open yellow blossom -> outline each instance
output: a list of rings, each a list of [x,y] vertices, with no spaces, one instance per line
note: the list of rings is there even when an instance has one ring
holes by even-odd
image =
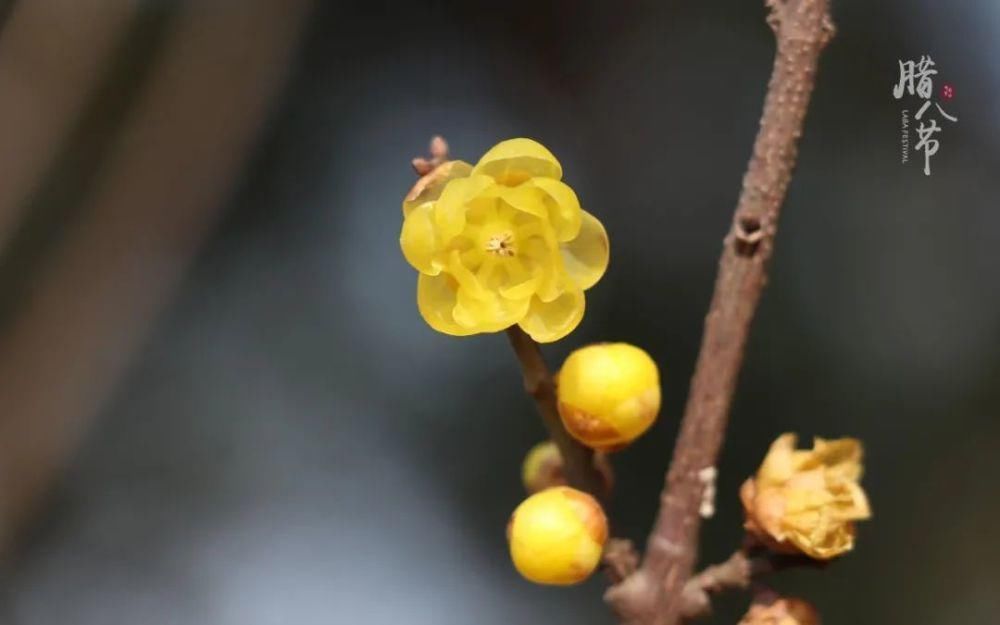
[[[820,625],[820,617],[814,606],[806,601],[794,598],[779,598],[769,604],[755,604],[750,607],[748,612],[741,620],[738,625]]]
[[[756,476],[747,480],[741,488],[740,495],[745,511],[745,527],[749,533],[774,550],[789,553],[801,553],[819,560],[831,559],[852,549],[855,535],[854,521],[870,518],[871,513],[867,498],[859,483],[862,472],[862,445],[857,439],[847,438],[833,440],[815,439],[813,450],[797,450],[795,434],[784,434],[773,443]]]
[[[607,519],[599,503],[590,495],[566,486],[555,486],[529,496],[514,511],[507,528],[511,558],[518,572],[527,579],[536,583],[554,585],[569,585],[578,583],[590,576],[599,564],[608,533]]]
[[[450,335],[460,336],[504,330],[516,323],[537,342],[551,342],[566,336],[578,325],[584,314],[584,293],[602,277],[610,258],[607,234],[599,221],[581,208],[575,192],[561,180],[562,166],[546,148],[531,139],[521,138],[503,141],[488,151],[474,167],[456,160],[444,164],[425,178],[404,201],[400,243],[406,260],[418,271],[417,299],[420,313],[432,328]]]

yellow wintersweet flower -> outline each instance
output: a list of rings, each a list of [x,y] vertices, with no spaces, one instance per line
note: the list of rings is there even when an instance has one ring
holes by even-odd
[[[813,450],[796,450],[797,437],[793,434],[783,434],[773,443],[756,476],[747,480],[741,488],[740,495],[745,511],[745,527],[749,533],[774,550],[791,553],[803,553],[813,558],[822,560],[831,559],[852,549],[855,535],[854,521],[870,518],[871,514],[867,498],[859,483],[862,472],[862,445],[857,439],[845,438],[834,440],[815,439]]]
[[[599,564],[608,533],[607,518],[599,503],[590,495],[566,486],[556,486],[541,491],[525,499],[512,514],[507,530],[510,552],[515,567],[522,576],[535,583],[554,585],[569,585],[578,583],[590,576]]]
[[[440,332],[457,336],[500,331],[517,324],[537,342],[552,342],[569,334],[582,319],[585,303],[583,291],[593,286],[602,276],[609,261],[609,243],[602,223],[581,208],[575,192],[563,182],[561,165],[545,147],[530,139],[520,138],[503,141],[488,151],[474,167],[459,161],[447,162],[425,178],[403,203],[404,222],[399,240],[406,260],[419,272],[417,290],[418,308],[429,325]]]

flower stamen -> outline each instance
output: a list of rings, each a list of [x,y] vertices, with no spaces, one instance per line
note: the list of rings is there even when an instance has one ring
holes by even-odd
[[[503,232],[492,236],[486,241],[485,250],[495,255],[506,257],[513,257],[515,253],[513,242],[513,235],[509,232]]]

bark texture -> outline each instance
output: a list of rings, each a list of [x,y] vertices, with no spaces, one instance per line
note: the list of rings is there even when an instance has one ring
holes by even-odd
[[[761,121],[731,227],[724,241],[714,293],[706,320],[703,338],[673,459],[667,473],[659,510],[640,569],[607,591],[605,598],[625,625],[674,625],[683,618],[683,590],[697,561],[699,532],[706,489],[715,489],[703,476],[713,473],[722,443],[752,320],[767,280],[766,267],[772,253],[779,214],[796,161],[797,147],[814,84],[820,53],[833,34],[828,0],[770,0],[767,21],[777,37],[777,49]]]

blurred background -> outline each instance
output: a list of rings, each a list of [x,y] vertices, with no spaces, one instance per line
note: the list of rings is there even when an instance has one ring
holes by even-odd
[[[611,623],[601,600],[602,578],[573,589],[538,588],[519,579],[509,563],[503,531],[522,495],[518,464],[543,433],[504,335],[455,339],[430,331],[415,310],[415,275],[399,252],[400,201],[415,180],[409,162],[436,132],[448,137],[454,156],[472,161],[501,138],[530,135],[553,150],[585,206],[605,223],[613,243],[610,271],[588,295],[588,315],[573,336],[544,350],[553,367],[576,345],[618,339],[645,346],[662,366],[665,404],[655,429],[615,459],[619,485],[611,511],[618,534],[643,541],[651,524],[695,358],[718,260],[759,118],[774,47],[761,2],[421,2],[18,0],[0,9],[0,571],[0,624],[410,624]],[[783,574],[773,586],[816,601],[828,623],[993,623],[1000,608],[998,473],[1000,452],[1000,5],[993,0],[834,1],[838,35],[826,51],[779,233],[769,286],[755,325],[720,469],[718,513],[702,532],[705,563],[725,558],[741,538],[737,485],[757,467],[770,441],[783,432],[863,438],[875,518],[861,527],[857,551],[825,570]],[[917,152],[900,164],[900,114],[905,105],[891,98],[899,60],[930,54],[955,92],[929,178]],[[711,623],[735,623],[747,597],[722,600]]]

